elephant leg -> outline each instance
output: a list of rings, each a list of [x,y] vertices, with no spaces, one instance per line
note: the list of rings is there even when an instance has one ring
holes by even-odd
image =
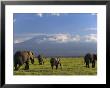
[[[14,68],[15,71],[19,69],[17,69],[17,64],[14,65],[15,69]]]
[[[86,63],[86,68],[87,66],[87,61]]]
[[[44,65],[44,61],[42,59],[42,65]]]
[[[86,67],[90,68],[89,67],[89,62],[86,62]]]
[[[29,70],[29,65],[27,63],[25,66],[25,70]]]
[[[95,67],[95,60],[94,62],[94,69]]]
[[[29,62],[27,62],[26,61],[25,70],[29,70]]]
[[[62,66],[60,62],[60,66],[62,70]]]
[[[89,60],[87,63],[87,67],[89,68]]]
[[[21,66],[21,64],[19,64],[19,67],[18,65],[17,70],[19,70]]]
[[[51,68],[53,69],[53,64],[51,64]]]
[[[92,62],[92,69],[93,67],[93,60]]]
[[[34,64],[34,59],[33,60],[32,58],[31,63]]]
[[[40,59],[39,61],[39,66],[40,64]]]
[[[56,71],[58,68],[58,63],[56,66]]]
[[[43,65],[44,64],[43,59],[40,63],[40,65]]]
[[[40,60],[40,65],[42,65],[42,62]]]
[[[95,68],[95,61],[93,61],[92,64],[92,68]]]
[[[89,62],[88,64],[88,69],[89,67]]]

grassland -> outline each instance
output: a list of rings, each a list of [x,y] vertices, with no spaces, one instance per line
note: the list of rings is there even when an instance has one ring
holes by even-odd
[[[50,61],[49,60],[51,59],[44,59],[45,63],[44,65],[40,65],[38,64],[38,60],[36,59],[34,64],[31,64],[30,62],[30,69],[28,70],[24,70],[24,65],[18,70],[20,71],[14,71],[14,75],[97,75],[97,64],[95,68],[92,68],[90,63],[90,68],[86,68],[84,63],[83,58],[61,58],[62,65],[62,69],[61,70],[60,65],[57,71],[54,66],[54,69],[52,70],[50,65]]]

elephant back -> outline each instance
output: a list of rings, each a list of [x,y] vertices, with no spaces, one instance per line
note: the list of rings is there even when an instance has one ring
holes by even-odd
[[[23,64],[22,57],[22,52],[21,51],[17,51],[14,55],[14,64]]]

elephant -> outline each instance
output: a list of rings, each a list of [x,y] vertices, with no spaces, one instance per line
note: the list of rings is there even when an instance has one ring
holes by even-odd
[[[97,59],[97,55],[95,54],[93,54],[92,59],[92,68],[95,68],[95,63]]]
[[[61,61],[60,58],[52,58],[51,57],[50,62],[52,68],[52,70],[55,65],[56,67],[56,71],[58,69],[58,65],[60,65],[61,69],[62,69]]]
[[[39,65],[43,65],[44,63],[43,59],[42,59],[41,55],[38,55],[37,59],[38,58]]]
[[[84,63],[86,63],[86,67],[90,68],[89,67],[89,63],[92,63],[92,68],[95,68],[95,63],[97,59],[97,55],[95,54],[91,54],[89,53],[85,55],[84,59]]]
[[[25,64],[25,70],[28,70],[29,68],[29,60],[31,60],[31,63],[34,64],[34,53],[30,51],[17,51],[14,55],[14,64],[15,70],[19,70],[20,67],[24,64]]]
[[[86,67],[90,68],[89,67],[89,63],[93,62],[92,61],[92,58],[90,53],[87,53],[84,58],[84,63],[86,63]]]

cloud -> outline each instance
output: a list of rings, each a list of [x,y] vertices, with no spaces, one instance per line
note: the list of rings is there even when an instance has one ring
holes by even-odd
[[[63,42],[67,42],[69,37],[67,36],[69,35],[63,34],[58,34],[54,35],[48,38],[50,41],[55,41],[60,43]]]
[[[97,35],[95,34],[90,34],[82,36],[78,35],[62,34],[55,34],[51,36],[46,37],[48,38],[46,40],[46,38],[43,40],[53,41],[58,43],[62,43],[75,42],[82,42],[91,43],[89,42],[93,43],[96,43],[97,41]]]
[[[72,36],[72,40],[75,41],[80,41],[81,40],[81,36],[77,35],[76,34],[73,38]]]
[[[97,35],[95,34],[91,34],[84,36],[85,43],[86,42],[97,42]]]
[[[17,43],[21,43],[23,41],[15,40],[14,41],[15,45]]]
[[[40,17],[43,17],[43,15],[44,14],[40,13],[35,14]]]
[[[42,42],[49,41],[60,43],[74,42],[76,42],[80,41],[80,36],[79,35],[75,35],[73,36],[69,34],[50,34],[49,36],[49,34],[45,36],[42,40]]]
[[[24,42],[31,39],[35,36],[37,36],[33,33],[34,34],[30,33],[28,34],[14,34],[14,42],[15,44],[18,43]]]
[[[20,43],[24,42],[33,38],[34,37],[23,37],[25,38],[20,37],[16,37],[14,40],[14,44],[19,43]]]
[[[50,15],[56,16],[60,16],[60,13],[53,13]]]
[[[80,41],[80,36],[79,35],[75,35],[65,34],[52,34],[54,35],[48,36],[47,40],[52,41],[59,43],[63,43],[72,42],[76,42]]]
[[[95,43],[97,42],[97,38],[96,34],[90,34],[82,36],[78,35],[74,35],[68,34],[64,33],[66,34],[62,33],[56,34],[52,34],[38,33],[30,33],[28,34],[18,34],[17,36],[17,33],[15,37],[14,38],[14,43],[19,43],[24,42],[33,38],[35,38],[35,41],[39,43],[48,42],[64,43],[75,42],[83,42],[90,43],[88,42]]]
[[[48,34],[42,33],[25,33],[23,34],[14,34],[14,43],[19,43],[24,42],[33,38],[36,37],[36,39],[40,37],[38,36],[46,36],[44,37],[48,36]],[[40,41],[40,40],[39,39],[39,41]],[[41,39],[41,41],[42,41],[42,40]]]

